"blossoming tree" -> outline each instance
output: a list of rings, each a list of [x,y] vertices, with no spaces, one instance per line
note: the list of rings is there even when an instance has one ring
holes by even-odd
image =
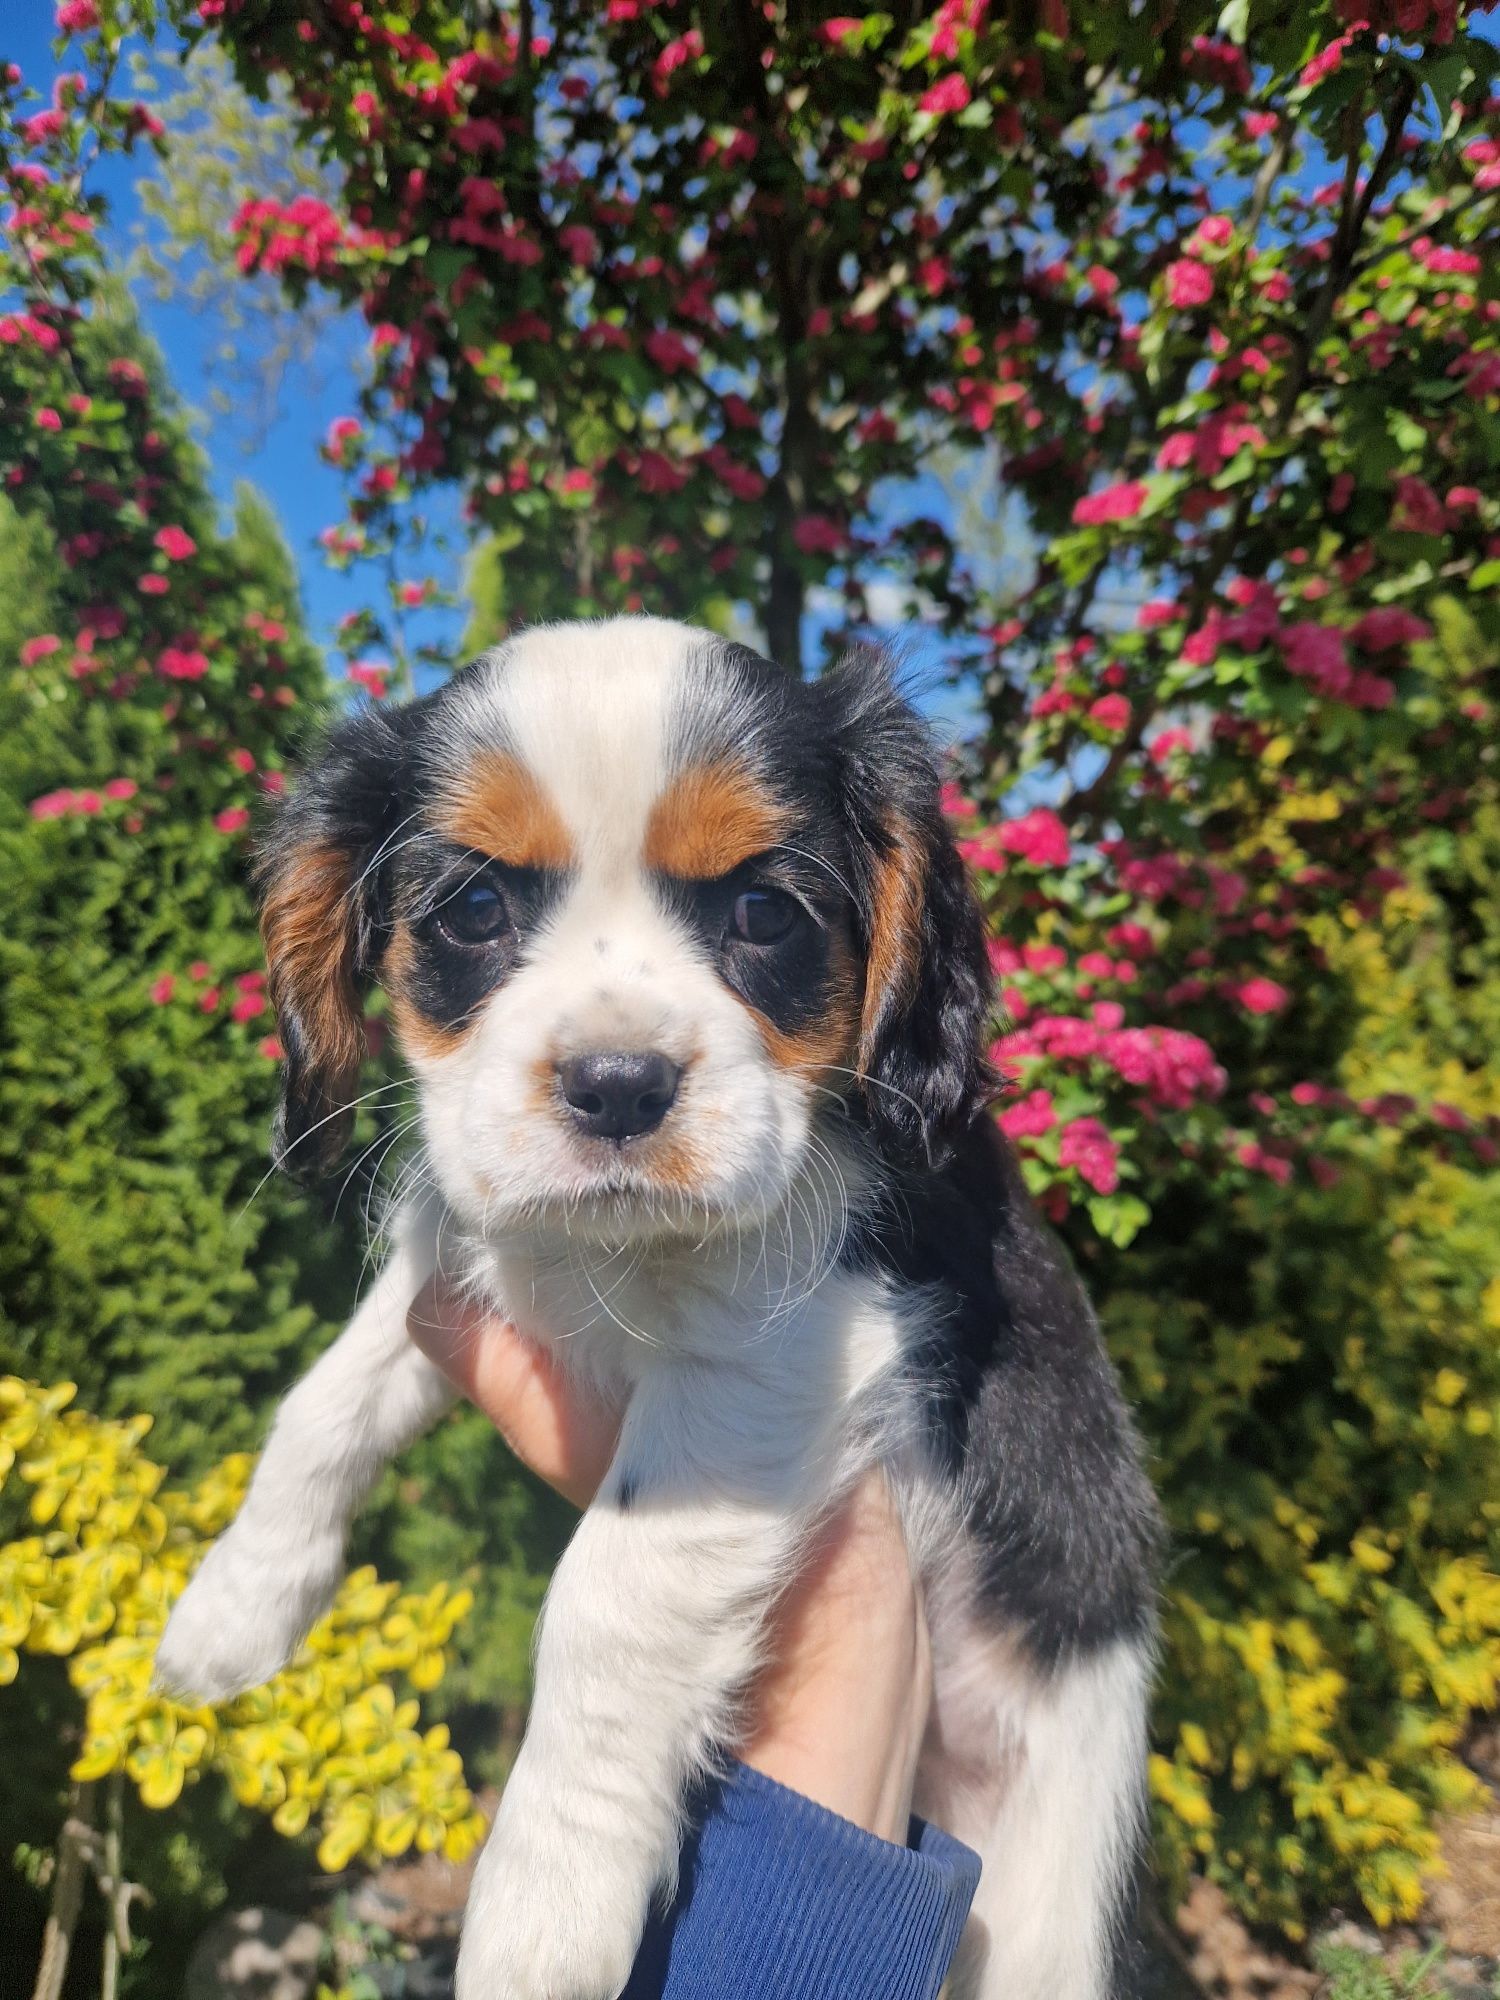
[[[1492,475],[1500,445],[1500,127],[1494,35],[1459,0],[1077,9],[956,0],[865,15],[682,0],[530,5],[199,0],[174,14],[185,35],[219,40],[252,90],[277,77],[331,174],[326,198],[246,192],[234,252],[243,270],[334,295],[369,325],[369,380],[323,447],[350,479],[333,553],[394,564],[395,603],[418,495],[455,486],[521,617],[641,607],[711,618],[745,605],[789,670],[891,602],[944,633],[983,697],[985,732],[956,770],[951,805],[992,917],[1005,1009],[994,1051],[1011,1087],[997,1109],[1037,1193],[1086,1266],[1147,1424],[1177,1536],[1155,1778],[1167,1861],[1210,1871],[1247,1911],[1297,1929],[1320,1900],[1357,1891],[1381,1919],[1414,1911],[1436,1849],[1432,1813],[1467,1794],[1453,1745],[1500,1678],[1500,1589],[1494,1584],[1500,1105],[1493,1073],[1500,861],[1495,715],[1500,527]],[[957,457],[977,466],[1038,552],[1005,591],[931,474]],[[126,10],[75,0],[63,18],[95,75],[120,42]],[[44,172],[67,107],[17,128]]]

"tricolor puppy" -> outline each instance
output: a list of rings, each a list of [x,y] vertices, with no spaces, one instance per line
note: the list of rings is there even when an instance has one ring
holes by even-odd
[[[165,1681],[214,1699],[264,1680],[288,1660],[337,1587],[350,1520],[387,1460],[449,1407],[450,1387],[405,1336],[407,1307],[436,1265],[628,1404],[616,1461],[557,1569],[542,1622],[531,1724],[474,1880],[459,1966],[459,2000],[612,2000],[626,1980],[651,1899],[670,1884],[692,1782],[734,1747],[737,1703],[759,1661],[768,1614],[821,1518],[871,1462],[887,1467],[927,1591],[937,1686],[917,1808],[980,1851],[985,1871],[954,1991],[991,2000],[1100,2000],[1118,1990],[1142,1800],[1158,1522],[1129,1421],[1080,1286],[1030,1206],[989,1110],[984,1048],[991,995],[981,920],[941,815],[932,746],[879,656],[862,650],[810,684],[709,633],[642,618],[537,628],[485,656],[428,699],[345,722],[284,809],[264,855],[266,945],[287,1059],[279,1157],[325,1170],[345,1141],[362,1049],[362,995],[381,981],[419,1089],[427,1193],[392,1219],[390,1260],[345,1332],[282,1406],[241,1514],[178,1602],[159,1652]]]

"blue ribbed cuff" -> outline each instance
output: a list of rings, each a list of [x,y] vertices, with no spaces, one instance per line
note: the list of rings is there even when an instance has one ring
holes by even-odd
[[[979,1857],[950,1836],[914,1818],[906,1848],[882,1840],[745,1766],[735,1765],[726,1779],[708,1789],[683,1848],[677,1898],[669,1912],[652,1915],[624,2000],[874,2000],[935,2000],[956,1948],[980,1876]]]

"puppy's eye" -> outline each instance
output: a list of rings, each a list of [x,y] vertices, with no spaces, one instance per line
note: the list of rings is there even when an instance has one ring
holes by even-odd
[[[778,942],[790,932],[801,910],[794,898],[779,890],[768,888],[757,888],[742,893],[734,903],[731,919],[732,935],[753,945],[764,946]]]
[[[508,929],[509,919],[505,901],[493,884],[480,877],[466,883],[436,911],[439,928],[453,941],[466,945],[480,945],[494,942]]]

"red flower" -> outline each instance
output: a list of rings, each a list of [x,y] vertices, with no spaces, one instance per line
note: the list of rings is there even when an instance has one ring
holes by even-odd
[[[1001,825],[996,836],[1000,847],[1035,867],[1067,867],[1071,852],[1069,836],[1061,819],[1052,811],[1040,807]]]
[[[222,810],[214,816],[213,824],[218,831],[225,834],[232,834],[241,831],[249,824],[250,816],[249,810],[244,807],[234,807]]]
[[[56,432],[62,430],[62,418],[56,410],[48,406],[42,406],[34,413],[34,421],[37,427],[52,432]]]
[[[797,546],[803,553],[837,554],[845,548],[847,539],[844,529],[829,516],[818,514],[808,514],[799,518],[794,525],[793,536]]]
[[[197,544],[180,526],[170,525],[159,530],[153,538],[154,544],[169,560],[185,560],[197,553]]]
[[[371,661],[356,661],[350,665],[347,671],[347,678],[366,692],[372,699],[379,700],[387,694],[390,669],[387,664]]]
[[[209,660],[201,650],[181,647],[166,647],[157,657],[157,671],[168,679],[193,681],[201,679],[209,672]]]
[[[62,645],[61,639],[51,634],[43,634],[26,641],[19,650],[20,664],[29,667],[59,651]]]
[[[1120,482],[1083,497],[1074,506],[1072,518],[1076,525],[1095,525],[1127,520],[1136,517],[1148,496],[1148,487],[1141,481]]]
[[[1187,258],[1175,260],[1166,269],[1167,296],[1171,305],[1178,308],[1191,308],[1206,304],[1213,297],[1214,287],[1213,274],[1207,266],[1195,259]]]
[[[1131,717],[1131,704],[1123,694],[1114,693],[1103,696],[1092,703],[1087,714],[1109,733],[1120,734],[1128,727]]]
[[[173,997],[175,986],[175,974],[167,973],[156,980],[149,990],[151,1000],[158,1005],[167,1004]]]
[[[955,71],[946,75],[928,89],[919,100],[919,110],[932,115],[940,116],[961,111],[969,104],[971,96],[968,84],[962,75]]]
[[[1057,1123],[1051,1092],[1039,1088],[1032,1091],[1002,1112],[997,1120],[1008,1137],[1017,1138],[1042,1136]]]
[[[1111,1194],[1118,1185],[1118,1148],[1101,1122],[1091,1116],[1072,1120],[1064,1129],[1059,1146],[1059,1165],[1076,1169],[1081,1178],[1101,1194]]]
[[[1368,652],[1384,650],[1431,638],[1433,628],[1424,620],[1412,613],[1397,607],[1382,607],[1366,613],[1349,630],[1348,636],[1354,645]]]
[[[1290,1003],[1291,995],[1287,989],[1265,976],[1256,975],[1233,990],[1233,995],[1247,1012],[1258,1015],[1278,1014]]]

